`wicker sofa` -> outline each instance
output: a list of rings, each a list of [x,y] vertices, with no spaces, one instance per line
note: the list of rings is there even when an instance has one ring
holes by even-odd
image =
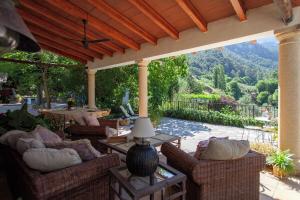
[[[167,157],[167,163],[173,167],[187,175],[188,179],[187,182],[187,199],[190,200],[194,199],[209,200],[259,200],[259,182],[260,176],[259,172],[265,167],[265,156],[261,154],[251,151],[245,156],[242,158],[234,160],[221,161],[205,160],[199,160],[181,150],[169,143],[164,143],[161,148],[161,152]]]
[[[66,129],[66,131],[70,136],[71,140],[85,139],[89,139],[94,147],[100,151],[102,152],[106,152],[105,147],[100,146],[100,145],[97,140],[106,138],[106,130],[105,132],[106,127],[110,127],[118,130],[119,128],[119,120],[109,120],[101,119],[99,118],[98,120],[100,124],[100,126],[86,126],[76,125],[72,125]]]
[[[6,170],[10,188],[15,199],[20,196],[24,200],[68,200],[66,199],[75,200],[109,200],[109,168],[118,166],[120,163],[118,155],[114,154],[111,154],[77,165],[63,169],[47,173],[42,173],[38,171],[28,168],[20,155],[16,151],[11,149],[12,148],[1,146],[1,152],[4,156],[6,161]]]

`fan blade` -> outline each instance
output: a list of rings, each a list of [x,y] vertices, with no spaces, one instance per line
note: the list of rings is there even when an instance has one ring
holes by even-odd
[[[78,39],[65,37],[63,36],[58,36],[60,37],[67,40],[73,41],[82,42],[82,39]]]
[[[109,39],[98,39],[96,40],[88,40],[89,43],[93,43],[106,42],[111,40]]]

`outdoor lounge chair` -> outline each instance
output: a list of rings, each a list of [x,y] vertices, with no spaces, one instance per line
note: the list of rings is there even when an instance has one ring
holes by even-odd
[[[131,121],[135,121],[138,117],[137,115],[130,115],[126,109],[125,109],[123,105],[121,105],[120,108],[122,112],[123,113],[125,118],[129,118]],[[132,107],[131,109],[132,113],[134,114],[133,110],[132,112]]]
[[[161,152],[167,157],[167,163],[176,169],[187,175],[187,199],[190,200],[215,200],[219,199],[228,200],[259,200],[259,190],[260,176],[259,172],[265,167],[265,156],[261,154],[251,151],[245,156],[239,159],[222,161],[210,160],[199,160],[181,150],[169,143],[164,143],[161,148]]]

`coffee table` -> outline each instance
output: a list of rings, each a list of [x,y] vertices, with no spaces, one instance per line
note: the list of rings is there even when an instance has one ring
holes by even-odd
[[[149,138],[150,144],[154,146],[154,147],[158,147],[162,145],[165,142],[170,142],[177,146],[179,149],[181,145],[181,138],[177,136],[174,136],[170,135],[160,132],[156,132],[156,135],[153,137]],[[117,143],[109,143],[108,144],[107,139],[102,139],[97,141],[103,146],[107,147],[108,151],[108,153],[111,153],[112,151],[116,151],[123,154],[127,154],[127,152],[131,146],[132,146],[136,143],[133,141]]]

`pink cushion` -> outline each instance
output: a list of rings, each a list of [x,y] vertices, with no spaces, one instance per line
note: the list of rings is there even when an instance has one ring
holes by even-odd
[[[95,149],[91,144],[91,142],[87,139],[80,139],[82,140],[70,141],[65,141],[57,143],[47,143],[45,144],[47,148],[61,149],[66,148],[71,148],[77,151],[77,152],[82,160],[85,161],[91,160],[97,158],[101,156],[100,152]]]
[[[87,125],[84,119],[83,114],[84,113],[79,112],[78,113],[74,113],[72,116],[73,120],[80,125],[83,126]]]
[[[100,126],[100,124],[96,116],[92,115],[86,114],[84,115],[84,119],[87,125],[90,126]]]
[[[215,139],[221,140],[224,139],[228,139],[228,137],[211,137],[207,140],[203,140],[198,143],[196,151],[194,155],[195,158],[199,160],[200,158],[201,160],[201,155],[207,148],[210,140]]]
[[[35,129],[32,132],[33,137],[37,139],[38,140],[42,141],[43,143],[47,143],[62,142],[62,140],[58,135],[46,128],[39,125],[37,125]]]

